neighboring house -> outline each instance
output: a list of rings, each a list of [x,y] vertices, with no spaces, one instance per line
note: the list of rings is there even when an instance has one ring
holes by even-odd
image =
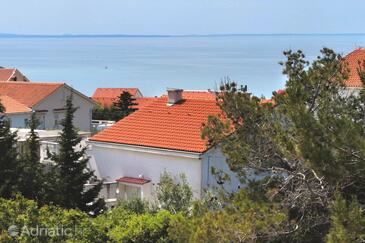
[[[349,66],[347,66],[349,70],[349,77],[345,82],[345,84],[348,90],[355,93],[359,93],[360,90],[363,86],[360,77],[358,73],[358,69],[360,66],[360,64],[362,68],[362,62],[364,62],[365,60],[365,48],[358,48],[353,51],[344,57],[344,62]]]
[[[118,96],[119,96],[124,92],[128,92],[135,98],[142,98],[143,96],[139,89],[137,88],[97,88],[92,96],[92,99],[103,107],[109,107],[113,105],[113,103],[117,101]]]
[[[74,126],[82,131],[89,132],[91,131],[91,127],[92,109],[95,104],[91,99],[63,83],[46,83],[24,82],[0,82],[0,102],[5,106],[5,115],[10,120],[12,128],[26,128],[32,112],[36,112],[39,123],[40,123],[38,129],[45,130],[56,130],[61,128],[60,124],[65,115],[65,104],[67,97],[72,94],[73,98],[73,104],[77,109],[74,115]]]
[[[215,99],[200,99],[192,95],[185,99],[184,90],[170,89],[168,95],[154,100],[142,109],[135,112],[109,128],[95,135],[88,140],[91,146],[89,151],[91,158],[90,162],[97,175],[105,181],[108,187],[104,190],[106,198],[130,199],[136,197],[147,199],[153,198],[155,188],[158,183],[162,172],[167,171],[175,176],[182,173],[186,174],[188,182],[191,186],[195,197],[200,198],[206,188],[218,186],[216,179],[211,173],[211,168],[220,169],[231,175],[231,181],[224,185],[228,191],[235,191],[241,184],[227,166],[225,157],[218,147],[207,147],[207,142],[201,138],[201,132],[202,124],[207,121],[209,115],[217,115],[221,113],[220,109],[216,104]]]
[[[16,81],[25,82],[29,82],[28,78],[24,75],[17,69],[13,68],[4,68],[0,67],[0,81]]]

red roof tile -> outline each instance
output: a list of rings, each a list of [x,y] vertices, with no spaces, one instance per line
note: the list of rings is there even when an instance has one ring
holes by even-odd
[[[183,99],[192,99],[209,100],[216,100],[216,96],[217,96],[216,92],[211,91],[207,90],[208,91],[190,90],[184,90],[183,93]],[[165,94],[161,96],[163,97],[167,97],[167,94]]]
[[[267,104],[271,103],[271,104],[275,105],[275,100],[273,99],[261,99],[260,102],[260,104]]]
[[[23,82],[0,82],[0,95],[6,95],[30,108],[32,107],[51,94],[59,88],[65,84],[63,83],[45,83]]]
[[[19,102],[8,96],[4,95],[0,95],[0,102],[5,108],[5,113],[15,113],[30,112],[31,110],[30,108]]]
[[[147,97],[145,98],[137,98],[135,102],[136,104],[137,102],[137,106],[136,107],[138,110],[143,108],[150,104],[154,101],[160,98],[152,97]]]
[[[152,180],[149,180],[141,178],[124,177],[121,178],[116,180],[118,182],[134,184],[142,185],[150,182]]]
[[[110,107],[116,100],[118,96],[124,92],[128,92],[133,96],[137,96],[137,95],[139,91],[137,88],[97,88],[94,93],[92,97],[93,100],[97,102],[104,107]]]
[[[10,80],[16,71],[16,69],[2,68],[0,68],[0,81],[6,81]]]
[[[216,101],[210,100],[187,99],[177,104],[171,106],[167,106],[167,98],[163,97],[153,101],[142,109],[137,111],[125,118],[121,120],[111,127],[97,134],[90,138],[91,141],[95,141],[116,143],[168,149],[201,153],[207,150],[206,140],[201,139],[201,132],[202,124],[207,121],[208,115],[216,115],[221,113],[220,108],[216,105]]]
[[[360,79],[360,77],[357,70],[359,67],[359,62],[361,62],[365,60],[365,48],[359,48],[345,56],[344,60],[348,65],[349,71],[350,71],[348,80],[345,81],[345,85],[348,87],[362,87],[362,83]]]

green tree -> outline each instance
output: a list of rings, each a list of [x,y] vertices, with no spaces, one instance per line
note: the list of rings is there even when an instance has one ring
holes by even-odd
[[[21,170],[20,182],[19,189],[22,194],[25,198],[32,199],[41,202],[43,197],[46,192],[44,183],[45,177],[44,177],[42,164],[40,162],[40,158],[39,151],[40,147],[39,136],[35,130],[38,125],[38,121],[36,118],[36,114],[37,113],[33,112],[30,119],[29,124],[30,131],[24,146],[24,153],[20,155]]]
[[[92,119],[95,120],[114,120],[114,118],[112,108],[113,106],[109,108],[110,107],[106,107],[98,106],[94,108],[93,111]],[[114,108],[113,108],[114,110],[116,109]]]
[[[60,148],[59,153],[50,154],[51,160],[55,162],[54,172],[56,181],[53,183],[55,187],[55,193],[53,201],[56,204],[66,208],[77,208],[83,211],[96,213],[103,209],[104,205],[103,200],[97,198],[102,186],[102,182],[98,181],[93,171],[88,168],[88,163],[89,159],[86,155],[86,147],[82,147],[80,144],[82,138],[79,136],[77,131],[73,125],[74,113],[77,109],[73,107],[72,96],[69,96],[66,102],[66,114],[64,119],[61,124],[63,128],[62,129],[60,141],[59,140]],[[96,185],[88,189],[85,188],[85,184],[93,182]]]
[[[282,235],[286,233],[283,229],[286,229],[287,219],[285,211],[276,204],[270,205],[263,201],[254,201],[249,197],[249,193],[244,190],[240,190],[231,198],[226,200],[225,207],[219,210],[207,210],[204,214],[192,215],[191,217],[178,214],[171,219],[168,231],[170,239],[176,242],[272,242],[276,240]]]
[[[355,197],[363,208],[365,201],[365,130],[364,111],[365,103],[364,88],[359,96],[347,92],[344,82],[348,76],[348,69],[341,56],[324,47],[318,58],[311,63],[306,60],[303,52],[284,52],[287,59],[283,64],[283,72],[288,78],[284,92],[274,93],[274,103],[262,104],[261,99],[247,92],[237,90],[237,85],[233,82],[227,82],[222,85],[218,104],[225,114],[226,121],[219,117],[211,117],[203,130],[203,135],[212,144],[219,144],[228,158],[228,165],[243,179],[247,179],[248,173],[255,172],[262,181],[261,186],[270,200],[279,202],[289,209],[288,215],[294,231],[289,229],[289,241],[323,241],[330,226],[329,214],[329,206],[335,191],[340,187],[340,193],[347,201]]]
[[[192,190],[190,186],[187,181],[185,174],[180,174],[178,178],[174,179],[170,173],[164,171],[161,175],[159,184],[156,190],[156,194],[159,205],[160,204],[161,208],[169,211],[172,213],[178,213],[176,212],[187,210],[190,205],[191,205],[193,197]]]
[[[172,217],[171,213],[165,210],[161,210],[155,214],[150,214],[148,213],[140,215],[135,215],[126,222],[120,223],[112,229],[110,231],[108,234],[110,238],[113,242],[151,242],[168,242],[168,235],[167,231],[171,217]]]
[[[18,154],[16,149],[17,141],[16,142],[17,133],[10,130],[10,122],[6,118],[4,114],[5,110],[4,106],[0,102],[0,197],[10,198],[18,189],[19,179],[21,175],[19,173],[20,168],[18,159],[17,158]]]
[[[363,210],[359,204],[356,199],[352,201],[348,202],[344,199],[337,193],[334,200],[330,205],[331,217],[331,228],[327,237],[327,243],[336,243],[365,242],[365,215]]]
[[[112,113],[114,116],[114,120],[118,120],[122,119],[132,113],[138,109],[134,107],[138,104],[134,102],[137,100],[128,92],[127,91],[123,91],[123,93],[118,96],[116,102],[114,102],[112,109],[113,112]]]
[[[92,218],[86,214],[78,210],[67,210],[59,207],[46,205],[41,207],[34,201],[26,199],[18,195],[14,200],[10,200],[0,199],[0,242],[39,242],[43,243],[54,242],[104,242],[102,237],[103,233],[98,230],[97,225],[92,224]],[[11,227],[15,230],[11,233],[16,233],[11,235],[8,229]],[[39,233],[35,233],[37,228]],[[49,233],[45,233],[46,228]]]

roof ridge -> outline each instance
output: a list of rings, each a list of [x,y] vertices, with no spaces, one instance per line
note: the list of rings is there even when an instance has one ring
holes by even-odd
[[[4,81],[0,81],[0,83],[4,83],[6,84],[13,85],[11,84],[18,85],[22,84],[29,85],[64,85],[67,83],[63,82],[38,82],[18,81],[14,82]]]
[[[360,47],[356,48],[352,51],[347,54],[343,57],[345,59],[349,56],[355,53],[356,52],[361,51],[365,51],[365,47]]]

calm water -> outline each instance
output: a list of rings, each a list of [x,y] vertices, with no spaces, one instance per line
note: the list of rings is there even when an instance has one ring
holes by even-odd
[[[0,38],[0,66],[17,67],[33,81],[62,81],[66,82],[87,95],[91,95],[96,87],[137,87],[141,89],[145,96],[159,95],[168,87],[175,87],[189,89],[199,89],[216,88],[222,77],[228,76],[243,84],[248,84],[249,90],[258,95],[269,96],[272,91],[283,87],[285,78],[281,74],[281,68],[278,62],[284,60],[282,51],[288,49],[302,49],[310,59],[317,56],[320,48],[325,46],[344,54],[359,46],[365,46],[365,35],[345,35],[323,36],[318,35],[302,36],[267,36],[207,37],[135,38]]]

